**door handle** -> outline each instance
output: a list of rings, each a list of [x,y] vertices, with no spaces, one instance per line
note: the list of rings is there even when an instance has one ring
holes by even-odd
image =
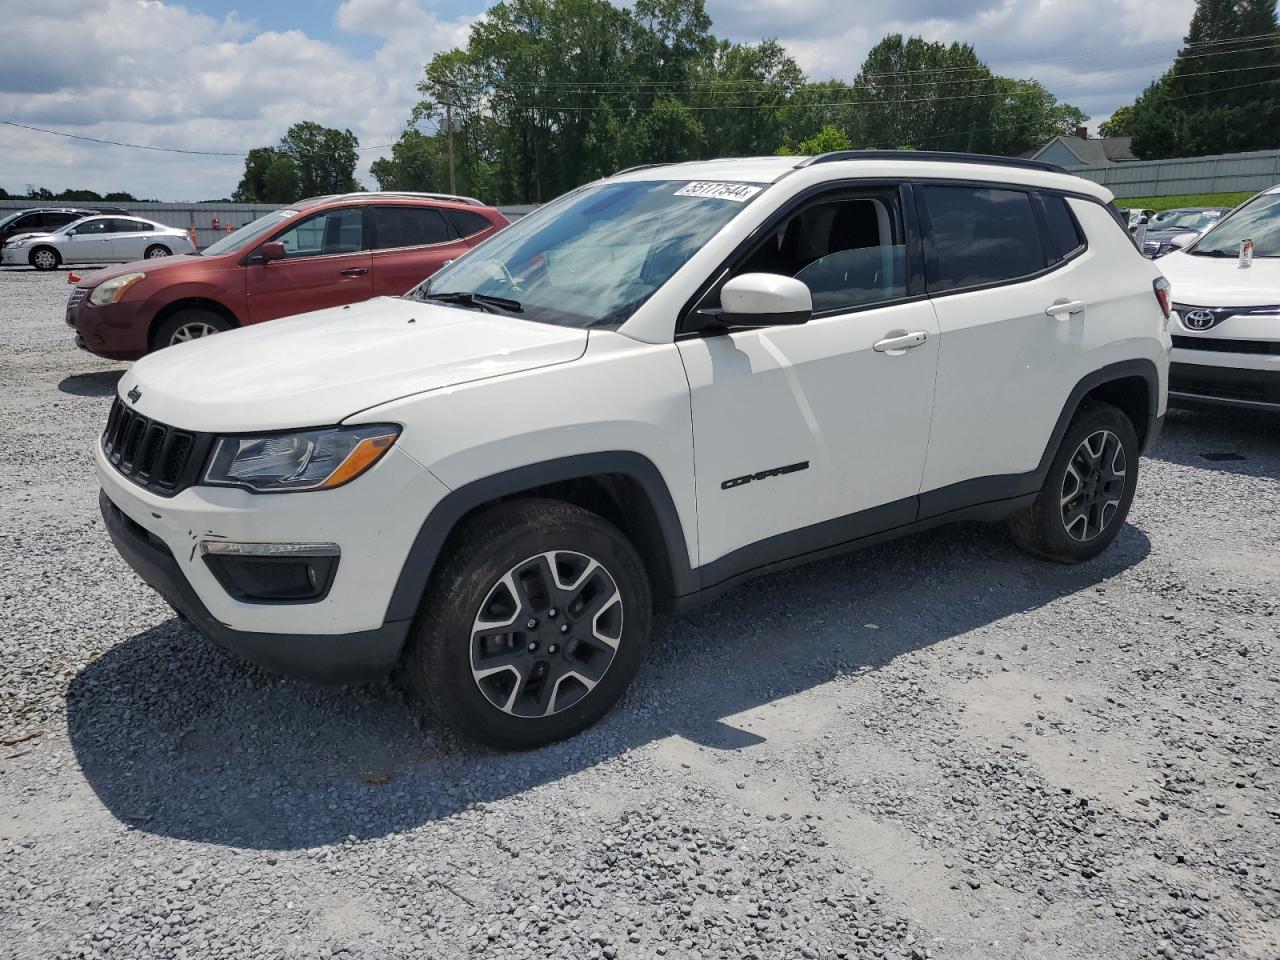
[[[1086,305],[1083,301],[1060,299],[1056,301],[1044,310],[1046,314],[1059,320],[1064,320],[1085,310]]]
[[[873,345],[874,351],[896,356],[904,354],[907,350],[923,344],[928,340],[928,332],[922,331],[908,333],[901,331],[891,331],[887,336]]]
[[[349,277],[355,277],[363,275],[369,272],[367,268],[349,268],[341,271],[341,275]]]

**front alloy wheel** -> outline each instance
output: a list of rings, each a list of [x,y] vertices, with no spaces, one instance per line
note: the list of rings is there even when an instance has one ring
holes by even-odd
[[[567,709],[595,690],[612,664],[621,641],[624,611],[621,594],[612,575],[599,561],[579,552],[560,550],[532,556],[508,570],[491,589],[473,623],[471,638],[471,670],[473,679],[486,699],[497,709],[516,717],[548,717]]]
[[[193,321],[177,327],[173,332],[169,341],[170,346],[219,333],[219,328],[210,323],[202,321]]]
[[[482,743],[506,749],[528,749],[571,736],[600,719],[621,696],[636,673],[649,636],[653,602],[646,567],[637,550],[618,528],[596,513],[566,502],[532,497],[495,504],[463,522],[449,537],[453,547],[437,562],[408,639],[403,674],[413,692],[443,723]]]
[[[31,256],[30,262],[37,270],[44,271],[50,271],[54,269],[58,266],[59,260],[58,255],[53,251],[47,248],[37,249]]]
[[[1125,490],[1127,471],[1127,462],[1123,445],[1114,433],[1105,429],[1094,432],[1081,442],[1068,462],[1063,481],[1060,500],[1063,525],[1069,536],[1081,542],[1093,540],[1105,530],[1119,511]]]

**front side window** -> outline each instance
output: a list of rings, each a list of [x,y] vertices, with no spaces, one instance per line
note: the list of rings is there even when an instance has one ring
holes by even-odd
[[[281,224],[298,215],[297,211],[285,209],[269,212],[224,237],[200,252],[204,256],[215,256],[238,250],[258,241]]]
[[[734,269],[733,275],[757,272],[774,273],[796,278],[810,287],[815,313],[827,313],[891,301],[906,296],[906,251],[905,230],[896,189],[827,196],[788,217]]]
[[[74,213],[50,213],[45,215],[43,225],[50,229],[55,229],[79,219],[81,215]]]
[[[436,274],[410,293],[409,297],[463,300],[469,295],[502,299],[519,307],[518,315],[537,321],[581,328],[622,323],[757,195],[761,185],[668,180],[607,182],[581,188],[519,220]]]
[[[91,235],[104,234],[109,232],[109,224],[108,220],[104,218],[99,219],[85,220],[74,224],[74,230],[77,235]]]
[[[1280,194],[1264,194],[1254,198],[1227,217],[1221,220],[1195,243],[1187,248],[1187,252],[1197,256],[1220,257],[1237,257],[1243,240],[1253,240],[1255,257],[1280,257]]]
[[[930,223],[931,256],[927,258],[928,286],[931,293],[935,293],[1014,280],[1042,271],[1047,263],[1029,193],[1021,191],[970,186],[926,185],[921,190]]]
[[[285,248],[286,258],[299,258],[360,252],[362,248],[362,230],[363,210],[359,207],[345,207],[328,211],[306,219],[276,238]]]
[[[431,208],[419,206],[376,206],[373,208],[376,234],[376,249],[382,249],[428,245],[448,242],[451,238],[449,228],[440,212]]]

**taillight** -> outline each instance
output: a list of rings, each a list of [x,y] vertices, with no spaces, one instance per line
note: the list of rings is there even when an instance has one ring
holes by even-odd
[[[1156,278],[1153,282],[1153,287],[1155,296],[1162,311],[1164,318],[1168,320],[1171,314],[1171,306],[1170,283],[1164,276]]]

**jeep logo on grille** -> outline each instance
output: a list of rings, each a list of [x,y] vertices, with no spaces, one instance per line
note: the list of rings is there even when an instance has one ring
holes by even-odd
[[[1196,309],[1186,312],[1183,316],[1183,324],[1190,329],[1203,331],[1212,328],[1217,321],[1213,313],[1206,309]]]
[[[139,388],[135,385],[130,389],[126,395],[128,400],[132,403],[136,405],[142,394]]]

